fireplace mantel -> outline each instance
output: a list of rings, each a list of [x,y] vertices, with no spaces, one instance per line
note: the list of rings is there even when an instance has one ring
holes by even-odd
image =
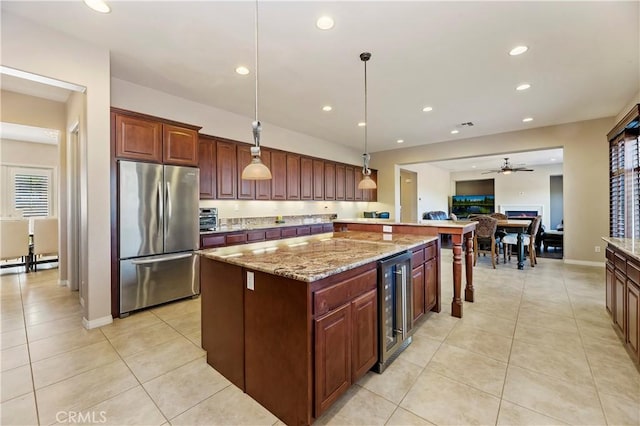
[[[500,205],[499,209],[500,213],[506,214],[509,216],[507,212],[515,212],[513,211],[522,212],[535,212],[534,217],[543,214],[543,205],[517,204],[503,204],[505,205]],[[524,216],[528,216],[530,213]]]

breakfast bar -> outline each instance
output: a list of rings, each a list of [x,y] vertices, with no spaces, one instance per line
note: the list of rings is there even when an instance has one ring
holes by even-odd
[[[465,301],[474,302],[473,271],[473,238],[477,222],[471,221],[427,220],[417,223],[409,223],[393,222],[385,220],[367,219],[347,219],[343,220],[334,220],[334,231],[363,231],[389,233],[393,235],[401,234],[420,235],[451,235],[453,246],[453,298],[451,308],[451,316],[461,318],[463,314],[463,306],[461,298],[462,266],[463,243],[465,248],[465,268],[466,276]]]

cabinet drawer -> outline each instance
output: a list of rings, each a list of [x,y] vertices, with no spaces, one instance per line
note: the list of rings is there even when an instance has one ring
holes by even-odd
[[[281,234],[283,238],[291,237],[295,237],[297,235],[296,233],[296,229],[295,227],[291,227],[289,228],[285,228],[281,230]]]
[[[637,284],[640,284],[640,266],[639,268],[636,264],[629,262],[627,262],[627,278]]]
[[[323,314],[342,305],[348,301],[365,292],[376,288],[377,284],[377,270],[374,269],[327,288],[315,292],[313,296],[314,310],[314,315]]]
[[[247,241],[250,242],[260,241],[264,241],[266,235],[265,231],[256,230],[254,231],[248,231],[247,234]]]
[[[211,248],[224,246],[226,244],[225,235],[217,235],[201,235],[201,249]]]
[[[298,227],[296,231],[296,235],[300,236],[301,235],[310,235],[310,227],[308,226],[300,226],[302,227]]]
[[[329,224],[323,224],[323,232],[333,232],[334,228],[332,223],[327,223]]]
[[[280,239],[281,237],[281,230],[279,229],[269,229],[265,231],[265,239],[267,240]]]
[[[611,260],[609,261],[614,262],[614,252],[612,249],[608,248],[607,247],[605,251],[606,253],[606,259]]]
[[[429,244],[424,250],[425,254],[425,261],[433,258],[437,256],[437,244],[433,243]]]
[[[226,244],[229,245],[241,244],[246,243],[247,239],[247,234],[245,233],[238,233],[240,234],[235,234],[227,235],[226,238]]]
[[[425,259],[424,253],[424,249],[421,249],[413,251],[412,258],[412,267],[416,267],[424,263]]]
[[[624,257],[616,253],[615,256],[615,261],[614,259],[616,269],[623,273],[624,274],[626,274],[626,261]]]
[[[312,225],[310,226],[310,230],[311,234],[315,234],[322,233],[324,228],[322,224],[317,224],[319,225]]]

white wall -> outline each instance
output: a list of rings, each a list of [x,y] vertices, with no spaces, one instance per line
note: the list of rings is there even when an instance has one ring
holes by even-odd
[[[449,214],[450,178],[450,171],[428,164],[415,164],[413,165],[405,165],[401,168],[418,173],[418,180],[417,191],[418,195],[417,216],[421,220],[423,213],[430,211],[443,211]]]
[[[542,223],[546,229],[550,229],[550,175],[563,175],[562,164],[558,165],[538,166],[531,166],[534,172],[518,172],[507,175],[497,174],[489,176],[494,179],[495,209],[500,212],[500,205],[541,205],[543,209],[543,215]],[[455,189],[455,182],[458,181],[484,179],[488,176],[479,171],[472,171],[468,172],[459,172],[451,173],[451,187]]]
[[[1,36],[2,42],[1,61],[2,65],[74,83],[86,87],[87,139],[86,165],[89,172],[87,179],[88,207],[87,239],[88,279],[84,321],[86,326],[94,327],[111,321],[110,296],[110,215],[109,211],[110,175],[109,165],[110,145],[109,95],[110,89],[110,63],[108,50],[84,42],[45,28],[4,11],[1,17]]]

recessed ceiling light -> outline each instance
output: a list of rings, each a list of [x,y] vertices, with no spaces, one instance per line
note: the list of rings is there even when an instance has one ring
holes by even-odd
[[[334,21],[331,17],[327,16],[323,16],[319,18],[318,19],[316,23],[317,28],[321,29],[322,30],[328,30],[334,27]]]
[[[84,0],[84,3],[93,10],[102,13],[109,13],[111,10],[109,6],[107,5],[105,1],[101,0]]]
[[[450,132],[452,134],[458,134],[459,132],[460,131],[455,129]]]
[[[396,142],[399,144],[404,143],[404,140],[402,139],[398,139]]]
[[[427,106],[423,108],[422,111],[425,112],[429,112],[433,110],[433,108],[429,106]]]
[[[248,75],[250,72],[248,68],[244,66],[238,66],[235,70],[237,74],[242,75]]]
[[[555,158],[551,158],[551,159],[549,160],[553,162],[557,160]]]
[[[367,125],[366,124],[365,122],[359,122],[358,125],[359,127],[363,127]]]
[[[533,118],[529,117],[525,118],[521,121],[525,122],[529,122],[533,121]]]
[[[475,165],[470,166],[473,168],[474,168],[478,167]]]
[[[528,47],[523,45],[519,46],[517,46],[512,49],[509,53],[509,55],[514,56],[520,55],[528,51]]]
[[[322,108],[323,111],[328,112],[332,110],[332,107],[328,105],[324,106]]]
[[[529,89],[531,86],[531,85],[527,83],[523,83],[516,87],[516,90],[521,91]]]

